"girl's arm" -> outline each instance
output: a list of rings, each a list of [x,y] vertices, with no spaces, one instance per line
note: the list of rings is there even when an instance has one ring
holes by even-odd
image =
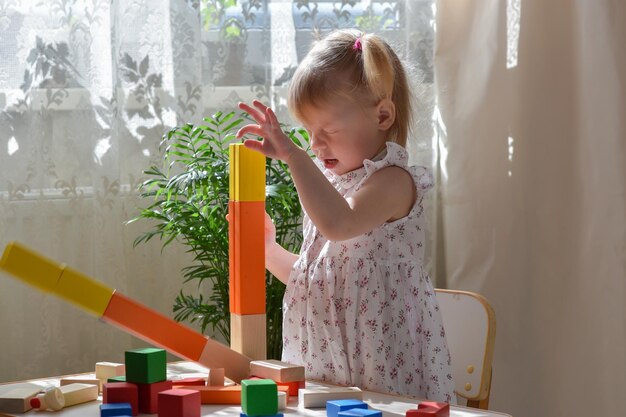
[[[415,191],[412,178],[406,170],[398,167],[388,167],[375,172],[351,198],[345,199],[330,183],[304,150],[298,149],[287,161],[302,203],[309,216],[317,228],[327,239],[337,241],[350,239],[370,231],[386,222],[401,218],[408,214],[415,200]]]
[[[299,256],[286,250],[276,242],[276,228],[270,216],[265,212],[264,236],[265,234],[265,263],[266,269],[270,271],[277,278],[286,285],[293,266]]]
[[[298,258],[298,255],[292,253],[285,249],[274,241],[273,244],[266,244],[265,257],[266,269],[267,269],[282,282],[286,285],[293,266]]]
[[[238,131],[237,138],[249,133],[263,137],[264,141],[246,140],[244,145],[269,157],[285,161],[288,165],[302,203],[309,216],[319,231],[329,240],[346,240],[367,232],[388,221],[403,217],[407,214],[415,199],[413,182],[410,174],[401,168],[395,167],[385,168],[373,174],[353,198],[346,200],[330,183],[305,151],[298,147],[284,134],[273,111],[255,99],[254,108],[242,103],[238,106],[249,113],[259,125],[246,125]]]

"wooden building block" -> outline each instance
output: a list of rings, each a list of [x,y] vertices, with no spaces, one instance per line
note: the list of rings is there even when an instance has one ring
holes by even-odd
[[[201,401],[199,392],[185,389],[172,389],[158,393],[158,400],[159,406],[158,417],[200,417],[201,413]]]
[[[107,404],[100,404],[100,413],[101,417],[119,417],[130,416],[132,413],[132,407],[130,403],[111,403]]]
[[[223,404],[236,405],[241,404],[241,385],[235,385],[233,386],[189,386],[185,388],[199,392],[201,397],[201,404]]]
[[[284,386],[287,390],[287,396],[298,396],[298,390],[305,388],[305,381],[295,381],[291,382],[276,382],[279,389]],[[251,376],[247,379],[266,379],[255,376]]]
[[[449,403],[433,402],[427,401],[423,401],[418,404],[418,408],[409,410],[406,413],[406,417],[449,417],[450,413]]]
[[[134,383],[150,384],[166,380],[166,351],[162,349],[149,348],[130,350],[125,352],[126,374],[126,381]]]
[[[0,268],[18,278],[28,284],[36,287],[45,292],[53,292],[62,273],[64,265],[49,259],[41,255],[27,247],[17,242],[8,243],[0,260]]]
[[[41,388],[37,387],[25,387],[21,388],[16,388],[8,391],[0,395],[0,412],[11,413],[25,413],[31,409],[30,400],[36,397],[39,392],[41,392]]]
[[[165,348],[186,359],[197,362],[205,346],[207,339],[199,333],[123,295],[119,292],[115,292],[103,316],[103,320],[114,324],[132,334],[157,346]]]
[[[97,362],[95,366],[96,379],[107,380],[110,378],[117,377],[125,375],[125,366],[124,364],[109,362]],[[120,382],[125,382],[123,381],[117,381]]]
[[[269,416],[263,416],[266,417],[284,417],[284,414],[282,413],[277,413],[277,414]],[[248,415],[242,412],[241,414],[240,412],[240,417],[249,417]]]
[[[71,376],[65,377],[60,379],[60,386],[63,386],[76,383],[85,384],[95,385],[98,387],[98,391],[101,392],[102,390],[102,385],[104,382],[94,377],[82,376]]]
[[[123,329],[133,335],[152,344],[166,349],[182,358],[200,363],[208,368],[223,367],[226,375],[236,382],[247,377],[250,359],[243,355],[218,342],[207,338],[201,334],[115,291],[102,319]]]
[[[250,359],[243,355],[186,327],[163,315],[115,291],[103,313],[102,319],[145,341],[168,350],[182,358],[197,362],[209,368],[216,367],[224,367],[226,376],[237,382],[247,377]],[[71,270],[40,255],[22,245],[10,243],[6,248],[0,261],[0,268],[26,282],[45,291],[55,291],[61,274],[66,274],[66,280],[60,288],[62,292],[67,290],[63,297],[72,301],[95,314],[100,308],[93,305],[92,301],[85,303],[80,300],[80,295],[66,285],[74,280],[82,277],[73,275]],[[107,287],[83,282],[87,288],[98,288],[103,291]]]
[[[209,371],[209,375],[207,385],[214,386],[224,386],[225,384],[225,376],[224,369],[222,368],[211,368]],[[231,319],[232,321],[232,316]]]
[[[318,387],[312,388],[300,389],[298,398],[300,407],[309,408],[315,408],[326,407],[326,403],[333,400],[350,399],[362,400],[362,391],[356,387]]]
[[[285,410],[287,406],[287,402],[288,394],[284,392],[280,391],[277,392],[278,404],[278,411]]]
[[[326,411],[328,417],[338,417],[339,412],[353,409],[358,408],[363,409],[367,409],[369,408],[367,404],[359,400],[349,399],[345,399],[341,400],[336,400],[328,401],[326,405]]]
[[[103,315],[115,290],[69,267],[65,267],[54,290],[55,294],[65,299],[73,304],[98,317]]]
[[[254,380],[241,380],[242,391],[241,400],[243,413],[250,417],[274,415],[278,412],[278,392],[276,383],[270,379],[258,379]]]
[[[132,408],[132,415],[135,416],[138,414],[138,388],[136,384],[126,382],[120,383],[106,383],[103,385],[102,398],[103,403],[130,403]]]
[[[108,378],[106,382],[127,382],[126,379],[125,375],[123,376],[117,376]]]
[[[355,408],[347,410],[341,411],[338,413],[338,417],[382,417],[382,412],[377,410],[358,408]]]
[[[265,203],[261,201],[229,201],[229,257],[229,263],[231,267],[229,273],[230,295],[230,312],[242,315],[259,314],[265,313],[266,303],[265,274],[265,241],[264,237],[265,223]]]
[[[99,395],[99,390],[97,386],[92,384],[76,383],[65,385],[59,388],[65,400],[65,408],[76,405],[97,400]]]
[[[250,362],[250,374],[262,378],[268,378],[280,383],[289,382],[300,382],[305,380],[305,370],[303,366],[291,364],[275,360],[255,360]]]
[[[225,404],[236,405],[241,404],[242,389],[242,385],[232,385],[228,386],[188,386],[184,388],[200,392],[202,404]],[[283,387],[277,387],[279,392],[287,392],[287,389]]]
[[[266,313],[261,314],[241,315],[231,312],[230,318],[231,332],[231,348],[239,352],[252,359],[263,359],[267,357],[266,352]]]
[[[246,148],[243,143],[229,144],[230,175],[229,178],[230,200],[235,201],[265,201],[265,181],[266,159],[264,155],[259,152]]]
[[[140,413],[153,414],[158,413],[158,393],[165,391],[170,390],[174,387],[172,381],[164,381],[148,384],[137,384],[138,390],[138,408]]]

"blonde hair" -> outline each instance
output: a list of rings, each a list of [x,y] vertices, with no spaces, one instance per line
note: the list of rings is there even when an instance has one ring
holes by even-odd
[[[303,109],[310,105],[317,107],[336,99],[346,99],[352,103],[374,105],[386,97],[395,104],[395,120],[388,132],[387,139],[405,147],[412,122],[412,99],[405,70],[399,58],[390,46],[379,36],[372,34],[364,34],[354,30],[338,30],[331,33],[323,39],[316,42],[311,50],[297,68],[289,86],[288,103],[289,110],[296,119],[303,120]]]

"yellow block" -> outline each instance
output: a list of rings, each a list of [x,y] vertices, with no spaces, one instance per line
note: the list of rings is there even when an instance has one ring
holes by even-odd
[[[65,265],[58,263],[43,256],[16,242],[10,242],[5,249],[0,264],[0,268],[13,275],[21,280],[46,292],[53,292],[62,273]]]
[[[115,290],[69,267],[66,267],[63,272],[54,291],[54,293],[79,307],[84,309],[100,318],[104,313]]]
[[[265,201],[265,183],[266,179],[265,174],[265,156],[259,152],[247,148],[241,143],[229,144],[230,175],[229,179],[230,193],[230,200],[235,201]]]

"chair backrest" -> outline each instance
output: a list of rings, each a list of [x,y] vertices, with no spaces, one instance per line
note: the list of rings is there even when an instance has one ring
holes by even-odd
[[[491,384],[491,375],[495,336],[495,312],[486,299],[479,294],[462,291],[436,289],[436,294],[442,316],[446,337],[452,360],[453,376],[455,382],[456,394],[468,400],[468,405],[480,408],[488,408],[488,404]]]

